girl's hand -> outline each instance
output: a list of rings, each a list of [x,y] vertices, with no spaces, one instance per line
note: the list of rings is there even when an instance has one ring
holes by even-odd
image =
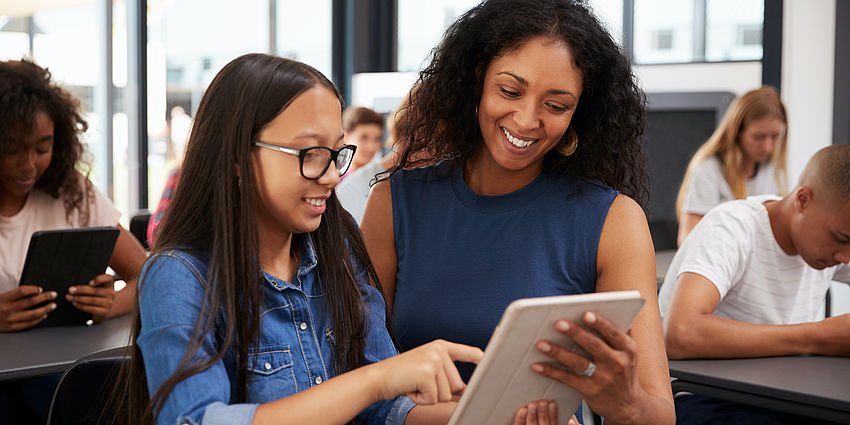
[[[0,332],[9,332],[18,331],[30,328],[36,325],[45,319],[49,313],[57,307],[56,303],[49,303],[36,309],[28,310],[26,309],[57,297],[57,293],[52,291],[43,292],[41,287],[30,285],[22,285],[14,289],[0,294]]]
[[[453,395],[461,393],[466,387],[454,364],[455,361],[478,363],[484,354],[479,348],[437,340],[368,366],[374,371],[380,399],[390,399],[400,395],[407,395],[414,403],[428,405],[452,400]]]
[[[538,400],[527,405],[517,410],[514,418],[513,425],[557,425],[558,413],[557,405],[555,401],[547,400]],[[578,425],[578,421],[574,415],[570,420],[569,425]]]
[[[638,415],[637,408],[639,399],[645,395],[639,383],[636,364],[637,349],[634,341],[628,334],[623,332],[602,316],[588,311],[583,317],[583,323],[603,337],[601,338],[575,323],[567,320],[558,320],[555,325],[556,330],[572,339],[590,354],[591,359],[563,348],[549,341],[541,340],[536,345],[538,350],[564,365],[570,370],[553,367],[544,363],[536,363],[531,366],[536,372],[574,388],[581,393],[592,410],[613,423],[629,423]]]
[[[91,314],[94,322],[97,323],[106,319],[114,301],[115,295],[112,275],[102,274],[93,278],[88,285],[80,285],[70,287],[66,296],[66,300],[72,303],[77,309]]]

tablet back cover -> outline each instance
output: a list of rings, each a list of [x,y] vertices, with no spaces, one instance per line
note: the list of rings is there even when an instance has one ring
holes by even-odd
[[[579,407],[583,396],[572,388],[533,372],[530,367],[534,362],[546,362],[552,364],[553,360],[537,351],[534,344],[541,339],[550,340],[565,348],[587,355],[585,351],[571,340],[554,329],[554,322],[558,319],[568,319],[581,324],[581,316],[588,311],[598,312],[623,330],[628,330],[633,319],[644,304],[644,300],[637,291],[613,292],[523,299],[515,301],[508,306],[486,348],[484,357],[473,373],[468,386],[448,425],[510,425],[517,410],[531,401],[543,399],[554,400],[558,405],[558,424],[568,423],[571,416]]]
[[[107,267],[119,233],[118,229],[111,227],[87,228],[36,232],[31,238],[20,284],[40,286],[46,291],[57,291],[57,299],[48,302],[56,302],[58,308],[50,313],[46,319],[39,323],[36,327],[55,326],[82,325],[92,318],[89,314],[79,310],[65,299],[68,287],[76,285],[86,285],[94,277],[103,273]],[[32,308],[39,308],[43,303]]]

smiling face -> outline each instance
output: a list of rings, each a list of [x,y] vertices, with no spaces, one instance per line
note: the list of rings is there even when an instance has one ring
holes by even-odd
[[[484,165],[494,166],[500,170],[528,174],[532,179],[542,170],[544,155],[556,146],[568,128],[582,91],[582,72],[575,66],[571,51],[564,43],[546,38],[533,38],[494,60],[489,66],[484,77],[483,91],[478,110],[478,120],[484,140],[484,147],[476,156]]]
[[[255,183],[258,193],[258,219],[261,232],[266,231],[294,234],[310,232],[318,228],[325,209],[325,202],[339,181],[339,174],[332,165],[318,180],[308,180],[301,175],[298,156],[263,148],[256,147],[251,151],[255,174]],[[289,148],[300,149],[316,146],[338,149],[342,146],[341,109],[339,101],[330,90],[318,84],[299,95],[276,117],[259,132],[257,140]]]
[[[746,125],[739,133],[738,140],[746,160],[756,163],[768,160],[781,139],[785,128],[785,124],[780,118],[762,118],[754,121]]]
[[[50,165],[53,153],[54,124],[50,117],[44,112],[37,112],[33,127],[30,132],[21,131],[14,142],[9,144],[6,152],[0,152],[0,204],[2,208],[0,212],[5,215],[12,215],[22,208],[29,193]]]

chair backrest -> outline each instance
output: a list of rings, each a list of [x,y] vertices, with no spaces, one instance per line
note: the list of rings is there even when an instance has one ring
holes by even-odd
[[[49,425],[94,425],[97,421],[115,382],[120,366],[130,352],[128,347],[121,347],[98,352],[79,359],[64,373],[53,396],[47,423]]]
[[[129,226],[130,226],[129,230],[137,239],[141,243],[146,250],[150,247],[147,238],[147,229],[151,214],[147,212],[142,212],[142,213],[135,215],[131,218]]]

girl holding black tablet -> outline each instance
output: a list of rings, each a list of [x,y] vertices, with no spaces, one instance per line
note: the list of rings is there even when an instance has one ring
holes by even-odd
[[[116,293],[112,286],[112,277],[105,274],[95,277],[89,284],[70,287],[66,298],[76,307],[91,314],[95,322],[128,312],[132,306],[138,274],[146,257],[144,250],[135,238],[118,223],[119,213],[108,199],[77,169],[84,168],[82,134],[87,128],[77,100],[52,81],[49,71],[30,61],[0,61],[0,245],[4,248],[0,260],[0,331],[16,331],[29,328],[41,322],[57,306],[54,302],[37,309],[25,310],[31,306],[57,298],[58,294],[35,286],[18,286],[31,235],[36,231],[101,226],[116,227],[121,231],[109,265],[128,282],[125,289]]]

